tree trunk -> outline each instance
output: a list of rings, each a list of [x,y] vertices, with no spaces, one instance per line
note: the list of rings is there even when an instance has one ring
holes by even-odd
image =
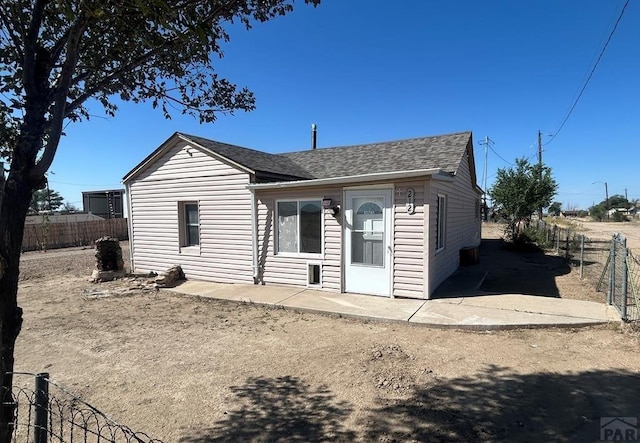
[[[0,357],[0,376],[2,380],[0,395],[0,443],[10,443],[12,437],[14,410],[12,395],[12,388],[14,364],[14,347],[22,325],[22,310],[17,303],[19,265],[25,220],[32,194],[34,185],[19,171],[15,171],[12,164],[12,169],[1,191],[0,216],[0,337],[1,342]]]

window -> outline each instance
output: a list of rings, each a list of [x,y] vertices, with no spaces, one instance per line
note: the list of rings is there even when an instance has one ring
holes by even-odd
[[[352,264],[362,264],[376,266],[384,266],[384,234],[385,234],[383,209],[384,205],[384,198],[380,197],[375,197],[365,198],[355,197],[353,203],[355,208],[353,218],[353,226],[351,232],[351,258]]]
[[[439,194],[437,198],[436,217],[436,251],[442,250],[445,246],[445,238],[446,216],[446,197]]]
[[[322,243],[322,205],[320,200],[314,200],[312,201],[281,201],[277,203],[278,237],[278,253],[312,253],[317,254],[321,253]]]
[[[180,218],[179,216],[180,224],[180,243],[181,247],[199,246],[200,241],[199,234],[199,223],[198,202],[184,202],[179,204]]]

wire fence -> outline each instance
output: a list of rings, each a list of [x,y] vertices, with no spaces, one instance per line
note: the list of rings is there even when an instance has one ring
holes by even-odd
[[[12,443],[70,443],[74,442],[91,443],[163,443],[150,437],[146,433],[135,432],[126,426],[116,422],[94,407],[72,394],[62,386],[51,381],[48,374],[14,373],[14,388],[9,401],[3,402],[2,407],[13,409]]]
[[[541,247],[554,249],[557,255],[564,256],[573,267],[579,270],[580,278],[592,283],[596,290],[605,294],[605,299],[607,303],[616,307],[620,313],[623,320],[630,322],[640,322],[640,304],[639,300],[640,280],[640,261],[627,246],[625,237],[616,233],[610,239],[590,238],[572,229],[550,224],[543,221],[538,221],[534,224],[529,226],[529,234]]]

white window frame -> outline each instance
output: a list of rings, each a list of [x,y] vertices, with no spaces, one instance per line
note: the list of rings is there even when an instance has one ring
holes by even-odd
[[[178,214],[179,236],[179,252],[192,255],[199,255],[201,242],[201,229],[200,206],[199,201],[180,201],[178,204]],[[198,231],[198,244],[189,244],[189,235],[188,231],[189,227],[187,213],[187,207],[190,205],[195,205],[197,209],[198,219],[197,225]]]
[[[446,228],[447,212],[446,195],[442,194],[437,194],[436,211],[436,224],[435,228],[436,246],[436,252],[444,250],[446,246]]]
[[[274,249],[276,255],[298,257],[321,258],[323,257],[324,249],[324,209],[322,206],[322,197],[308,197],[310,198],[287,199],[276,200],[274,209],[275,215],[274,219],[276,231]],[[321,221],[320,230],[320,252],[316,253],[300,252],[301,241],[300,236],[301,231],[300,226],[300,202],[317,202],[320,207],[320,217]],[[297,203],[297,211],[296,216],[297,228],[297,252],[283,251],[279,250],[280,237],[279,216],[279,203],[293,202]]]

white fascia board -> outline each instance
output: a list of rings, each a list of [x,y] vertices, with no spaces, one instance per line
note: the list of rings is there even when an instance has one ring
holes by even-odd
[[[371,182],[417,177],[430,176],[434,179],[443,180],[453,180],[454,178],[448,173],[437,168],[426,169],[407,171],[399,171],[348,176],[319,179],[302,180],[252,184],[248,185],[248,189],[276,189],[306,187],[329,185],[338,185],[354,183]]]

